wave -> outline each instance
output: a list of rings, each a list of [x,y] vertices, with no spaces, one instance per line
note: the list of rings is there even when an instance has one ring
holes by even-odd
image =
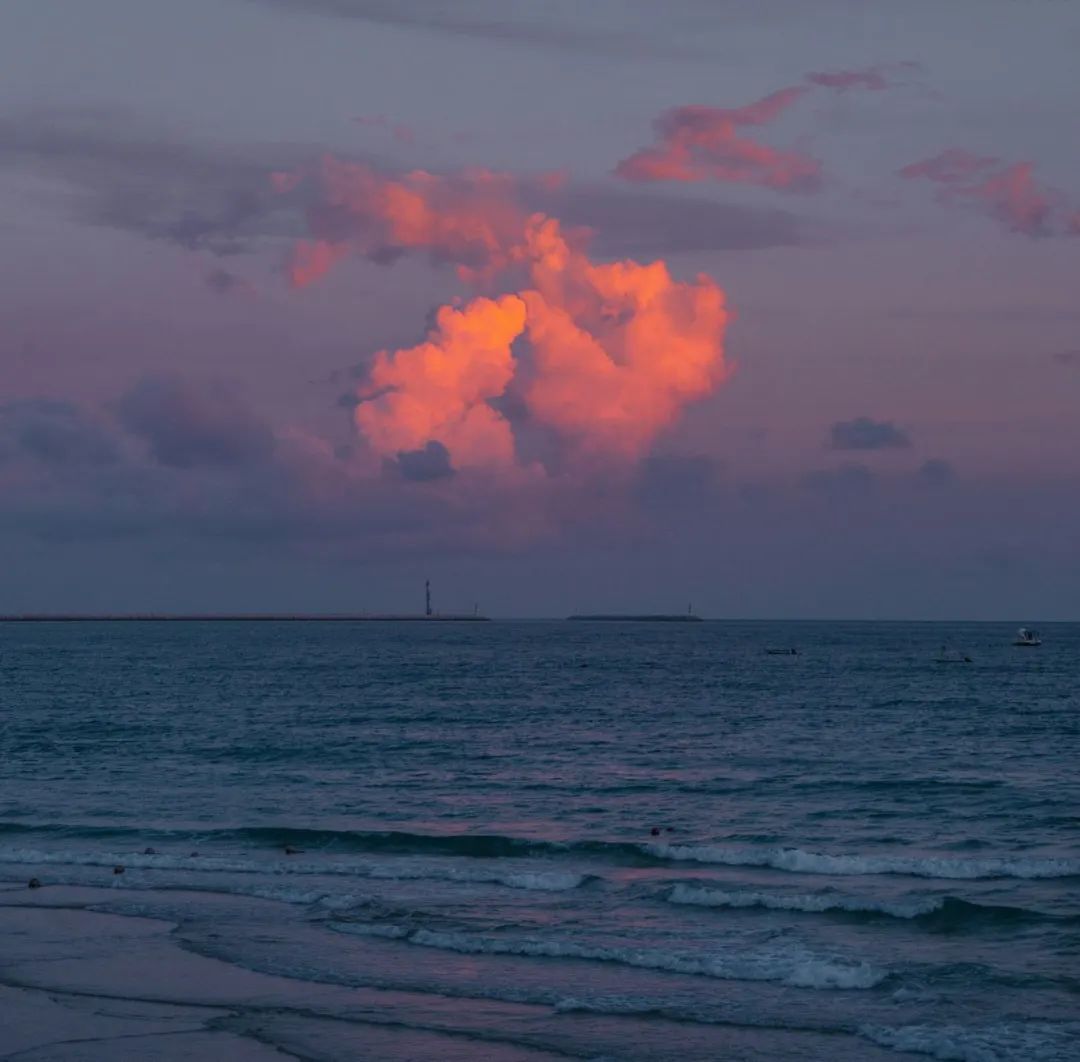
[[[744,890],[721,890],[680,883],[673,887],[666,897],[669,904],[741,909],[754,908],[813,913],[829,913],[880,916],[917,921],[932,929],[940,931],[960,929],[971,923],[987,923],[1010,924],[1025,921],[1054,920],[1055,916],[1024,908],[1002,905],[985,905],[950,896],[930,897],[913,897],[896,901],[874,900],[832,893],[793,894]]]
[[[424,834],[407,831],[306,829],[278,826],[239,827],[220,829],[181,829],[100,825],[35,824],[16,822],[0,822],[0,834],[52,836],[74,839],[129,838],[135,843],[144,844],[148,841],[255,848],[280,851],[286,847],[330,853],[372,853],[377,854],[451,856],[486,859],[565,855],[574,852],[601,857],[643,860],[645,854],[641,845],[627,842],[581,841],[577,842],[523,838],[497,834]]]
[[[948,1025],[944,1026],[914,1025],[894,1027],[867,1025],[858,1030],[861,1035],[879,1045],[899,1051],[928,1055],[943,1062],[1005,1062],[1012,1059],[1022,1059],[1026,1062],[1074,1062],[1077,1058],[1077,1044],[1080,1039],[1080,1022],[1011,1022],[984,1026]]]
[[[498,834],[422,834],[406,831],[362,831],[313,830],[271,826],[198,831],[97,826],[35,825],[0,822],[0,833],[37,833],[72,838],[128,837],[140,843],[155,840],[282,851],[287,845],[310,852],[445,856],[482,859],[542,857],[549,858],[585,857],[612,863],[636,865],[686,861],[725,866],[764,867],[796,873],[845,876],[889,874],[941,879],[1048,878],[1080,876],[1080,858],[1007,855],[976,858],[925,855],[917,856],[848,854],[836,855],[788,847],[736,846],[717,844],[611,841],[564,841],[522,838]]]
[[[758,908],[816,913],[838,912],[880,914],[903,919],[913,919],[940,909],[944,900],[931,898],[892,903],[885,901],[875,901],[824,893],[802,894],[785,894],[745,890],[729,891],[679,884],[668,893],[667,900],[672,904],[725,908]]]
[[[1021,878],[1026,879],[1069,877],[1080,875],[1080,858],[1010,856],[975,859],[930,856],[856,855],[833,855],[788,848],[759,850],[730,848],[716,845],[691,845],[649,844],[646,849],[659,858],[731,866],[765,867],[797,873],[846,876],[901,875],[930,878],[963,879]]]
[[[871,989],[886,979],[888,973],[867,963],[813,954],[794,944],[771,951],[700,956],[648,948],[625,948],[583,945],[568,941],[485,937],[457,932],[439,931],[386,924],[339,924],[335,929],[352,934],[397,939],[416,945],[467,954],[512,955],[532,957],[594,961],[729,980],[774,981],[794,987],[821,989]]]
[[[594,879],[591,875],[560,870],[490,870],[478,867],[460,867],[429,865],[393,865],[297,862],[293,860],[273,862],[215,857],[113,852],[109,853],[13,849],[0,851],[0,863],[31,866],[48,865],[102,867],[121,865],[129,869],[248,874],[279,876],[339,876],[386,880],[433,880],[477,884],[490,884],[528,890],[559,892],[577,888]]]

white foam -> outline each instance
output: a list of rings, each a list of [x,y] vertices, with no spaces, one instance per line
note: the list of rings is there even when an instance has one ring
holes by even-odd
[[[651,855],[667,859],[736,866],[758,866],[798,873],[847,876],[893,874],[949,879],[971,879],[1009,877],[1030,879],[1063,877],[1080,875],[1080,859],[1045,857],[995,857],[975,859],[929,856],[905,856],[833,855],[806,851],[796,848],[772,849],[737,849],[713,845],[684,845],[650,844],[642,847]]]
[[[283,861],[230,859],[217,857],[114,852],[106,853],[15,849],[0,851],[0,863],[28,865],[111,866],[122,865],[129,869],[142,869],[291,876],[314,875],[403,880],[434,880],[468,883],[501,885],[512,888],[543,891],[565,891],[579,887],[589,880],[589,875],[565,871],[494,869],[417,862],[413,860],[385,864],[335,862],[313,863],[290,859]]]
[[[943,904],[943,900],[931,898],[892,903],[884,901],[865,900],[855,897],[824,893],[796,894],[775,893],[746,890],[719,890],[677,883],[668,895],[667,901],[674,904],[726,908],[759,908],[816,913],[832,911],[843,911],[857,913],[881,913],[900,918],[910,919],[939,910]]]
[[[587,879],[587,875],[563,871],[496,871],[465,867],[442,867],[394,865],[373,867],[370,873],[372,878],[403,880],[428,878],[473,883],[501,884],[509,887],[543,891],[565,891],[580,887]]]
[[[515,955],[534,957],[588,960],[730,980],[775,981],[797,987],[821,989],[869,989],[881,982],[888,974],[866,963],[816,955],[792,943],[774,950],[705,955],[692,955],[649,948],[625,948],[584,945],[569,941],[516,938],[483,937],[470,934],[380,925],[347,924],[336,927],[342,931],[360,935],[395,936],[417,945],[468,954]]]
[[[1012,1022],[984,1026],[932,1025],[886,1026],[865,1026],[859,1029],[860,1034],[881,1046],[901,1051],[928,1055],[943,1062],[1034,1062],[1075,1062],[1080,1055],[1080,1023]]]

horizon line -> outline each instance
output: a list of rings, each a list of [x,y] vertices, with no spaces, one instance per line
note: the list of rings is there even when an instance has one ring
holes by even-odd
[[[232,612],[170,612],[73,612],[27,612],[0,614],[0,623],[37,622],[373,622],[569,622],[572,615],[492,615],[470,612],[420,613],[358,612]],[[1080,623],[1080,618],[1035,620],[1012,617],[984,618],[868,617],[846,616],[822,617],[787,617],[705,616],[695,613],[695,618],[701,622],[734,623],[941,623],[995,624],[1040,622],[1071,624]],[[642,613],[627,613],[624,622],[648,623],[654,614],[642,619]],[[604,612],[604,616],[621,614]]]

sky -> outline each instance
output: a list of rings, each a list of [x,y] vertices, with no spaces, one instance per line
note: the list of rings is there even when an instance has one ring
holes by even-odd
[[[522,617],[605,610],[694,611],[716,618],[1080,619],[1080,87],[1080,5],[1059,1],[727,0],[459,0],[6,0],[0,17],[0,611],[417,610],[430,577],[436,608]]]

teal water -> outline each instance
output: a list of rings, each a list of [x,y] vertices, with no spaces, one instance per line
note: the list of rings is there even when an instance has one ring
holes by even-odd
[[[185,946],[241,966],[309,980],[417,991],[473,1009],[514,1002],[548,1007],[552,1032],[530,1030],[529,1044],[576,1057],[607,1057],[592,1018],[626,1026],[626,1058],[687,1058],[687,1046],[715,1036],[716,1057],[744,1057],[725,1046],[725,1030],[739,1028],[747,1058],[923,1056],[982,1060],[1079,1058],[1080,959],[1080,625],[1044,625],[1041,649],[1012,648],[1015,624],[512,624],[272,623],[0,624],[0,879],[116,886],[115,910],[152,911],[156,894],[217,895],[230,901],[180,912]],[[969,654],[971,664],[936,663],[943,642]],[[799,656],[767,656],[766,647],[792,645]]]

